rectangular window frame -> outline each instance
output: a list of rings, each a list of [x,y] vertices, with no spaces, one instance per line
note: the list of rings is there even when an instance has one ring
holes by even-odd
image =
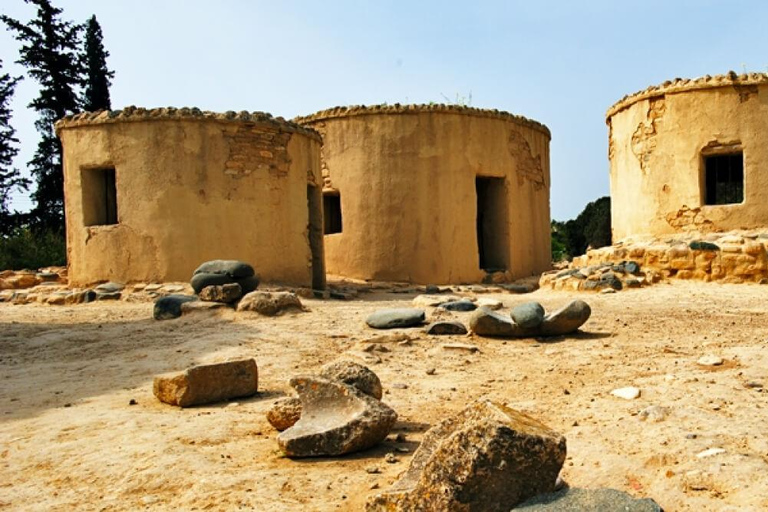
[[[726,207],[743,205],[746,200],[747,185],[746,166],[746,158],[743,148],[740,143],[723,145],[711,146],[702,150],[700,154],[700,199],[702,207]],[[733,157],[739,155],[741,164],[740,169],[731,169],[728,171],[712,171],[720,173],[720,172],[741,173],[741,200],[736,202],[719,202],[715,194],[711,189],[713,182],[717,182],[717,178],[712,178],[708,171],[708,167],[716,158],[720,159],[724,157]]]
[[[117,172],[115,167],[110,165],[81,167],[81,185],[83,226],[88,227],[111,226],[119,224],[119,213],[117,197]]]

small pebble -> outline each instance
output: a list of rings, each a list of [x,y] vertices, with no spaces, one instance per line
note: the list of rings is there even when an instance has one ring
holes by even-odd
[[[137,405],[138,403],[135,399],[131,399],[130,398],[128,406],[129,405]]]
[[[701,452],[696,455],[697,458],[704,458],[713,456],[724,453],[727,451],[721,448],[711,448]]]
[[[399,462],[398,461],[398,460],[394,453],[390,452],[385,455],[385,461],[390,464]]]
[[[717,366],[722,365],[724,361],[721,357],[713,355],[705,355],[698,359],[697,364],[704,366]]]
[[[365,469],[368,474],[377,474],[381,473],[381,471],[379,467],[375,466],[372,466]]]
[[[635,399],[639,397],[641,393],[640,389],[633,387],[624,387],[626,388],[621,388],[611,391],[611,395],[621,398],[629,400]]]
[[[431,368],[427,370],[426,369],[426,374],[429,375],[435,375],[436,371],[436,369],[435,368]]]

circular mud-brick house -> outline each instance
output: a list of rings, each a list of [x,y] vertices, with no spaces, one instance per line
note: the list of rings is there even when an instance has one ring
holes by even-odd
[[[322,167],[326,266],[329,273],[353,278],[421,283],[447,283],[480,282],[490,273],[515,278],[531,275],[550,268],[549,151],[550,132],[543,124],[504,112],[458,106],[397,104],[391,106],[339,107],[294,120],[320,132],[324,139],[321,154]]]
[[[120,111],[106,111],[68,116],[55,125],[64,149],[64,181],[69,279],[72,284],[83,285],[103,280],[130,281],[187,281],[196,267],[209,259],[237,259],[251,263],[264,280],[320,288],[324,286],[320,153],[320,136],[312,130],[263,113],[231,112],[220,114],[185,108],[146,109],[130,107]]]
[[[704,233],[768,227],[768,88],[768,75],[756,73],[738,75],[732,72],[727,75],[686,80],[676,79],[623,98],[608,110],[606,120],[609,127],[609,150],[611,185],[613,242],[632,236],[668,234],[687,231]]]

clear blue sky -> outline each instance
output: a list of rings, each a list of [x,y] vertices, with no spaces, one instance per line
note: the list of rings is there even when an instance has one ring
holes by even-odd
[[[423,103],[472,96],[472,106],[510,111],[545,123],[551,129],[551,217],[562,221],[576,216],[588,202],[608,193],[607,129],[603,120],[606,109],[624,95],[669,79],[719,73],[768,70],[768,2],[764,0],[626,1],[398,1],[96,0],[53,0],[67,19],[82,21],[95,13],[103,27],[110,67],[117,72],[112,89],[113,106],[194,106],[211,110],[261,110],[288,118],[338,105],[389,103]],[[23,168],[35,150],[34,114],[24,108],[36,93],[37,84],[25,79],[14,102],[14,122],[23,145],[17,165]],[[3,30],[0,34],[0,57],[14,74],[24,73],[15,64],[17,43]],[[0,11],[20,19],[29,19],[34,9],[20,0],[2,0]],[[19,198],[14,205],[25,209],[29,199]]]

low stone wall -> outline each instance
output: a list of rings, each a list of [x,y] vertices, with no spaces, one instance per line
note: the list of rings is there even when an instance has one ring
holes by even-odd
[[[713,233],[702,236],[692,233],[663,239],[625,240],[611,246],[588,251],[584,256],[574,258],[570,266],[574,268],[579,268],[609,263],[635,262],[646,272],[650,271],[657,272],[664,278],[689,279],[727,283],[768,283],[768,228],[764,231],[734,231],[726,233]]]

